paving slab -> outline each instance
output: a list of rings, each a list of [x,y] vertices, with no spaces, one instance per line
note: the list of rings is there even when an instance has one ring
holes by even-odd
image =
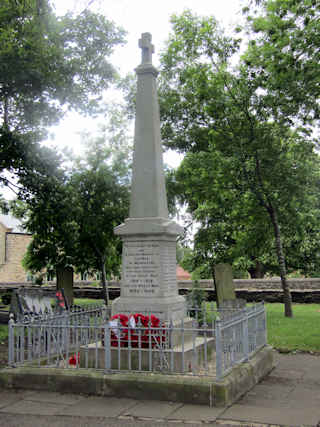
[[[265,377],[262,382],[265,384],[268,384],[272,386],[275,385],[284,385],[295,386],[298,380],[299,382],[303,380],[303,375],[305,374],[301,374],[301,379],[296,379],[298,378],[292,379],[289,375],[289,373],[283,371],[281,372],[277,370]]]
[[[0,394],[0,409],[12,404],[22,399],[23,399],[24,395],[22,392],[18,391],[17,392],[11,391],[1,391]]]
[[[266,408],[271,406],[276,403],[276,407],[288,407],[289,398],[290,394],[293,390],[293,386],[272,385],[274,386],[266,385],[262,383],[256,386],[239,400],[238,403],[242,405],[248,405],[258,407]]]
[[[59,404],[70,405],[74,404],[80,401],[82,401],[87,398],[82,395],[78,395],[66,393],[66,394],[62,393],[54,392],[41,391],[41,393],[37,391],[27,390],[24,394],[24,400],[36,401],[41,402],[46,402]]]
[[[278,378],[281,380],[282,378],[287,379],[288,379],[293,382],[296,381],[302,380],[305,375],[306,375],[306,371],[303,369],[291,369],[293,368],[287,369],[280,367],[276,369],[276,371],[270,374],[270,378]]]
[[[180,420],[187,421],[198,420],[207,422],[209,421],[214,422],[225,410],[225,408],[219,408],[213,407],[211,408],[207,406],[202,405],[198,405],[184,404],[182,407],[177,409],[172,414],[168,416],[168,420]]]
[[[46,402],[38,402],[32,401],[22,400],[13,404],[12,404],[0,409],[0,412],[3,412],[17,414],[24,414],[55,415],[59,413],[64,411],[65,406],[61,404],[52,403]]]
[[[137,401],[132,399],[122,398],[115,398],[111,397],[109,398],[93,396],[90,396],[85,399],[79,402],[69,406],[63,410],[60,411],[59,414],[64,415],[70,415],[92,417],[109,417],[114,418],[119,416],[125,413],[130,410],[137,405]]]
[[[149,401],[141,401],[135,406],[131,408],[127,411],[127,415],[138,417],[148,417],[160,419],[166,419],[170,417],[176,410],[184,406],[182,403],[171,402],[157,401],[147,400]]]
[[[308,388],[303,385],[299,385],[288,395],[289,401],[289,406],[303,409],[308,408],[320,412],[320,397],[320,388],[314,389]],[[320,416],[319,419],[320,421]]]
[[[292,370],[296,371],[297,370],[302,370],[306,372],[313,369],[317,369],[317,365],[318,367],[320,362],[320,357],[308,354],[279,354],[276,353],[276,357],[277,369]]]
[[[316,368],[312,369],[311,368],[304,374],[303,378],[303,382],[307,382],[320,385],[320,368],[319,370],[320,364],[320,359],[319,357],[318,365]]]
[[[255,423],[276,424],[284,426],[296,427],[297,426],[316,426],[320,418],[320,408],[316,411],[304,410],[293,408],[286,408],[273,407],[265,408],[246,405],[235,404],[223,414],[220,418],[226,420],[241,421],[249,423]]]

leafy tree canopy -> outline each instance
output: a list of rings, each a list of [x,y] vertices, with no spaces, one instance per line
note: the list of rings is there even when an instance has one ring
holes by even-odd
[[[251,39],[249,47],[244,56],[244,60],[254,74],[260,87],[267,91],[266,99],[269,103],[275,117],[291,122],[297,117],[305,124],[313,124],[320,119],[320,106],[319,102],[320,88],[320,9],[318,0],[253,0],[244,9],[248,22],[248,32]]]
[[[24,133],[28,131],[37,130],[57,122],[64,113],[63,106],[88,113],[97,111],[102,91],[109,87],[116,74],[115,69],[108,60],[115,46],[124,42],[124,32],[103,16],[85,10],[78,16],[67,15],[60,17],[55,16],[49,2],[45,0],[3,0],[0,9],[0,76],[1,123],[7,128]]]
[[[74,109],[87,114],[98,113],[102,92],[115,80],[116,72],[108,59],[114,48],[124,42],[124,31],[101,15],[93,13],[87,9],[77,16],[69,14],[58,18],[54,13],[49,0],[2,0],[0,7],[0,137],[1,159],[0,170],[2,183],[7,184],[9,180],[2,175],[5,170],[17,173],[19,177],[33,171],[35,167],[41,170],[41,164],[37,161],[40,156],[42,161],[48,153],[39,148],[37,142],[43,139],[46,134],[47,127],[58,122],[63,116],[67,109]],[[50,160],[46,160],[44,169],[50,166]]]

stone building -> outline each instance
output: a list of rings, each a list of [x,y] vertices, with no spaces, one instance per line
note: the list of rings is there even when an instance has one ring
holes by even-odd
[[[32,236],[24,231],[19,220],[9,215],[4,215],[0,214],[0,282],[25,282],[28,278],[27,273],[22,266],[22,260],[29,244]]]

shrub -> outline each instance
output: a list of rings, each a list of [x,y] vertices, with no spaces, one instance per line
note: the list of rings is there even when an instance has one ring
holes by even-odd
[[[199,324],[202,325],[203,323],[205,313],[204,304],[207,298],[207,292],[200,287],[199,281],[195,280],[192,285],[191,291],[187,294],[186,298],[190,317],[196,318]]]

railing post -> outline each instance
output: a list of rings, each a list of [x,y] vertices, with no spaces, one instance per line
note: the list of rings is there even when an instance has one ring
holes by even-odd
[[[222,323],[219,317],[217,317],[215,325],[216,345],[216,378],[218,381],[222,379],[223,373],[223,358],[222,360],[223,355],[223,351],[222,328]]]
[[[198,332],[199,323],[198,321],[198,317],[192,319],[192,347],[193,351],[192,358],[192,372],[194,376],[196,373],[198,362],[197,352],[196,345],[196,340]]]
[[[14,326],[15,322],[14,321],[14,317],[13,313],[10,313],[8,325],[8,336],[9,340],[8,347],[8,365],[11,367],[15,366],[14,365]]]
[[[111,331],[110,326],[108,321],[107,321],[104,326],[104,338],[105,358],[105,370],[109,372],[111,369]]]
[[[266,312],[265,303],[266,302],[262,301],[263,309],[263,325],[264,331],[263,330],[264,343],[262,344],[267,345],[267,323]]]
[[[248,328],[249,324],[248,319],[248,313],[246,309],[244,309],[243,312],[243,319],[242,323],[243,331],[243,344],[244,360],[247,361],[249,360],[249,332]]]

